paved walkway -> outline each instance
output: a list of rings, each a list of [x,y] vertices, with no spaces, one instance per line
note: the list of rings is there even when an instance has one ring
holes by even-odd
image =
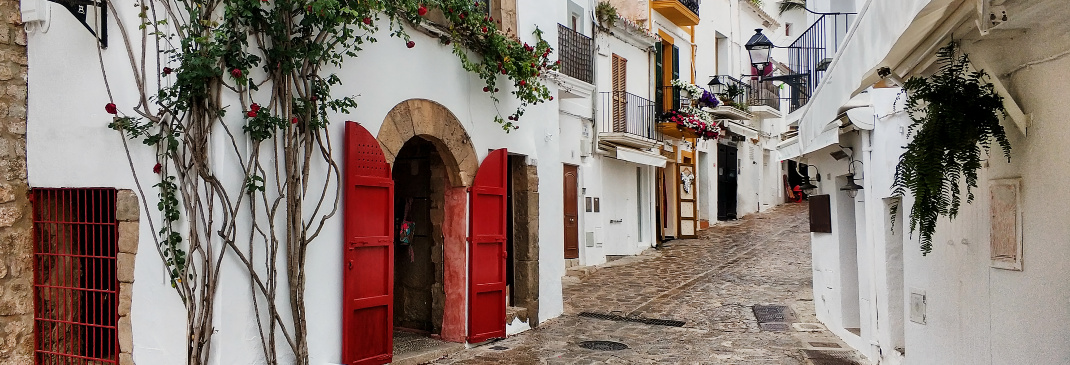
[[[845,346],[827,332],[800,332],[793,330],[774,332],[761,329],[752,311],[754,305],[788,305],[799,322],[817,322],[813,312],[808,224],[805,204],[791,204],[733,222],[719,224],[703,232],[700,239],[671,241],[660,250],[611,262],[583,278],[565,278],[565,314],[522,334],[461,352],[439,360],[437,364],[852,364],[834,359],[857,356],[847,351],[818,352],[809,343],[826,347]],[[646,324],[635,321],[608,320],[578,316],[584,312],[636,319],[663,319],[685,322],[682,327]],[[613,351],[588,350],[579,346],[580,342],[593,340],[615,341],[627,345],[628,349]]]

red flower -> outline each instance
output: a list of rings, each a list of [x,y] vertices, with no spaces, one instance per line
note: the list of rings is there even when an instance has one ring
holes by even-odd
[[[498,92],[499,90],[500,89],[496,88],[495,87],[494,92]]]
[[[173,71],[173,69],[169,67],[164,67],[163,70],[163,74],[166,75],[171,74]]]
[[[315,95],[311,95],[309,99],[314,102],[318,100],[318,97]]]
[[[372,23],[372,19],[369,17],[364,17],[363,20],[364,24],[369,25]]]
[[[550,96],[549,99],[551,101],[555,98],[552,96]]]
[[[110,114],[117,114],[117,108],[115,104],[113,103],[107,103],[105,107],[106,112]]]
[[[412,48],[415,46],[415,42],[413,41],[409,41],[406,43],[406,47],[411,49]]]
[[[428,11],[428,9],[423,5],[421,5],[418,10],[418,14],[421,16],[425,16]]]
[[[490,91],[489,87],[483,87],[483,92],[488,92]]]
[[[519,85],[522,86],[526,86],[526,81],[524,80],[520,80]]]
[[[255,103],[254,103],[252,104],[251,104],[250,108],[252,111],[257,112],[261,109],[261,107],[259,104]]]
[[[481,29],[483,33],[487,33],[488,30],[486,26],[483,26]]]
[[[157,163],[153,168],[153,172],[158,174],[161,173],[162,169],[162,165],[161,163]]]
[[[256,110],[249,110],[251,111],[247,112],[247,116],[250,118],[255,118],[257,115],[258,114]]]
[[[236,68],[234,68],[231,72],[232,76],[235,78],[239,78],[242,76],[242,72],[240,69]]]
[[[297,118],[296,116],[292,118],[291,123],[293,124],[297,124],[298,122],[298,116]]]
[[[464,19],[466,15],[464,14],[466,13],[461,13],[460,15],[459,13],[459,17],[462,21]]]

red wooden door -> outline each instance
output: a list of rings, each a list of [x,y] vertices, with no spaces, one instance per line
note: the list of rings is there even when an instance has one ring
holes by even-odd
[[[355,122],[347,122],[345,130],[344,250],[343,323],[343,363],[348,365],[385,364],[392,361],[393,313],[393,183],[390,167],[384,157],[378,142],[365,128]]]
[[[506,246],[507,180],[507,149],[499,149],[491,152],[480,165],[470,192],[470,203],[471,207],[469,241],[469,282],[468,343],[482,342],[489,339],[505,337]]]
[[[564,259],[574,259],[579,257],[578,202],[578,186],[577,182],[578,178],[577,166],[565,164],[564,167],[563,177],[564,201]]]

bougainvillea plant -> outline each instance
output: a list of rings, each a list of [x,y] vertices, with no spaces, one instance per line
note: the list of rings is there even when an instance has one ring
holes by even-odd
[[[111,6],[130,69],[121,73],[134,75],[130,90],[137,90],[138,100],[115,102],[108,82],[106,111],[114,116],[109,126],[123,134],[128,160],[143,202],[149,202],[138,176],[151,170],[161,220],[147,222],[157,231],[156,248],[187,313],[187,364],[207,364],[212,357],[215,299],[224,261],[244,264],[265,363],[309,364],[305,303],[305,257],[329,219],[338,215],[341,169],[336,161],[330,126],[332,116],[348,114],[357,106],[357,97],[334,94],[333,89],[347,80],[329,70],[346,69],[346,62],[362,53],[364,46],[388,35],[406,45],[400,52],[427,46],[410,36],[410,31],[424,32],[452,50],[464,68],[484,81],[480,87],[497,106],[506,102],[516,108],[493,117],[505,131],[516,129],[527,107],[554,99],[540,76],[558,68],[549,45],[537,28],[529,44],[500,30],[501,21],[488,14],[488,4],[480,0],[139,0],[134,3],[140,23],[130,24]],[[152,148],[156,158],[152,165],[137,167],[127,140],[137,140]]]

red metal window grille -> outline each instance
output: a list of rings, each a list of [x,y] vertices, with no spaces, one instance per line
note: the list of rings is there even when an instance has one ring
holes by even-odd
[[[117,277],[117,251],[116,190],[109,188],[34,188],[30,195],[33,210],[35,355],[37,364],[117,364],[119,351],[117,327],[118,318],[119,284]]]

